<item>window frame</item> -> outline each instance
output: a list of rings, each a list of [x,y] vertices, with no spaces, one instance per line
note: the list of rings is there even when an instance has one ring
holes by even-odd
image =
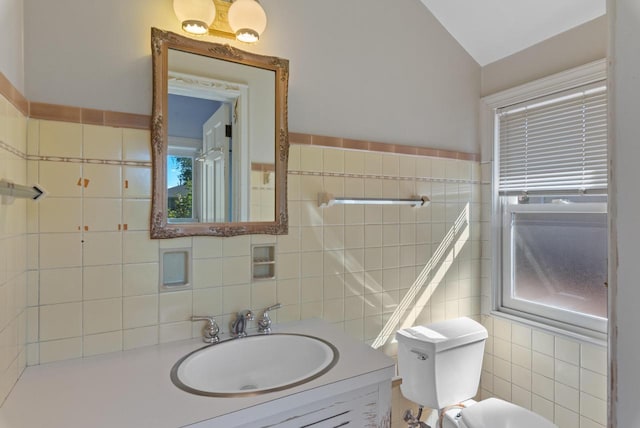
[[[490,162],[491,181],[483,177],[483,183],[491,185],[490,230],[489,243],[490,255],[483,255],[483,259],[491,259],[483,265],[483,269],[487,268],[491,271],[481,274],[488,279],[489,290],[484,288],[481,313],[504,318],[547,330],[555,334],[560,334],[599,344],[606,343],[606,325],[605,333],[595,330],[504,307],[502,303],[502,278],[503,260],[502,256],[503,236],[502,232],[503,214],[498,188],[499,180],[499,149],[495,139],[499,134],[498,110],[505,107],[600,81],[607,80],[607,59],[602,59],[584,65],[484,97],[480,101],[481,147],[482,163]]]
[[[505,201],[508,197],[501,196],[502,214],[502,271],[500,301],[501,310],[525,316],[532,316],[540,320],[545,320],[565,326],[569,325],[572,330],[577,329],[602,333],[607,333],[607,320],[587,314],[582,314],[533,302],[510,298],[514,287],[513,256],[515,249],[513,242],[513,228],[511,222],[513,213],[593,213],[608,214],[606,203],[595,203],[591,202],[567,204],[540,203],[528,204],[513,204]]]

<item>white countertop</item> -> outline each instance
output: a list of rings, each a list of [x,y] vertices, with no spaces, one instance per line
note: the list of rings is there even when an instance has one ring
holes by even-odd
[[[169,374],[172,367],[182,356],[205,345],[198,339],[170,343],[139,349],[47,364],[27,368],[0,410],[0,428],[116,428],[136,427],[175,428],[219,417],[220,426],[231,426],[229,421],[247,423],[247,413],[256,418],[265,412],[272,413],[271,404],[278,399],[278,408],[292,408],[322,397],[341,392],[349,382],[349,387],[390,380],[394,373],[394,361],[382,353],[354,340],[342,332],[320,320],[307,320],[273,326],[273,331],[305,334],[323,338],[338,348],[340,355],[338,363],[329,372],[307,383],[291,389],[246,398],[219,398],[199,396],[182,391],[171,382]],[[247,408],[252,408],[250,412],[238,412]]]

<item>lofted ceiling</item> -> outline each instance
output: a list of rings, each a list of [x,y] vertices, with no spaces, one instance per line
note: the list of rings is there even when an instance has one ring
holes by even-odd
[[[482,66],[489,64],[598,17],[606,13],[606,0],[420,0],[467,52]]]

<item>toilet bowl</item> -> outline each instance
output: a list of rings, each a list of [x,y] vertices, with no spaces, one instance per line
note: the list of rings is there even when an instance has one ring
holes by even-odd
[[[418,326],[400,330],[395,334],[398,344],[398,371],[402,378],[401,391],[405,397],[423,407],[439,410],[439,425],[432,428],[557,428],[557,426],[537,414],[514,404],[495,398],[491,398],[478,402],[473,401],[478,389],[485,343],[488,336],[487,331],[482,325],[469,318],[463,317],[422,326]]]
[[[444,415],[442,428],[557,428],[557,426],[541,416],[514,404],[497,398],[490,398],[477,402],[471,400],[465,403],[468,407],[448,410]]]

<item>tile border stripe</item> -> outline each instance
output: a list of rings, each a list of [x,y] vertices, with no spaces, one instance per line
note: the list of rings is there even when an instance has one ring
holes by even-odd
[[[1,140],[0,141],[0,149],[2,149],[19,157],[26,160],[27,158],[26,154],[17,149]]]
[[[0,140],[0,148],[21,158],[28,161],[42,161],[61,162],[74,163],[95,164],[99,164],[119,166],[152,167],[152,163],[143,161],[112,160],[106,159],[97,159],[69,157],[48,156],[28,155]]]
[[[151,117],[146,115],[109,111],[67,106],[35,102],[29,102],[29,118],[87,124],[149,130],[151,122]]]
[[[399,176],[377,175],[360,174],[350,173],[320,172],[309,171],[289,170],[287,175],[308,176],[333,177],[366,179],[377,179],[399,181],[408,181],[431,182],[439,183],[462,184],[481,184],[480,180],[464,179],[436,178],[430,177],[419,177]]]
[[[28,116],[29,104],[28,100],[24,97],[20,91],[12,84],[4,74],[0,72],[0,95],[4,96],[7,100],[21,112],[24,116]]]
[[[454,159],[461,160],[476,161],[480,158],[478,154],[445,150],[414,146],[375,142],[362,140],[356,140],[336,137],[322,136],[309,134],[289,132],[289,144],[308,145],[339,148],[354,150],[362,150],[378,152],[424,156]]]
[[[44,161],[57,162],[74,163],[93,164],[97,164],[119,166],[126,166],[145,167],[152,168],[152,162],[119,160],[99,159],[90,159],[70,157],[44,156],[27,155],[26,158],[29,161]]]

